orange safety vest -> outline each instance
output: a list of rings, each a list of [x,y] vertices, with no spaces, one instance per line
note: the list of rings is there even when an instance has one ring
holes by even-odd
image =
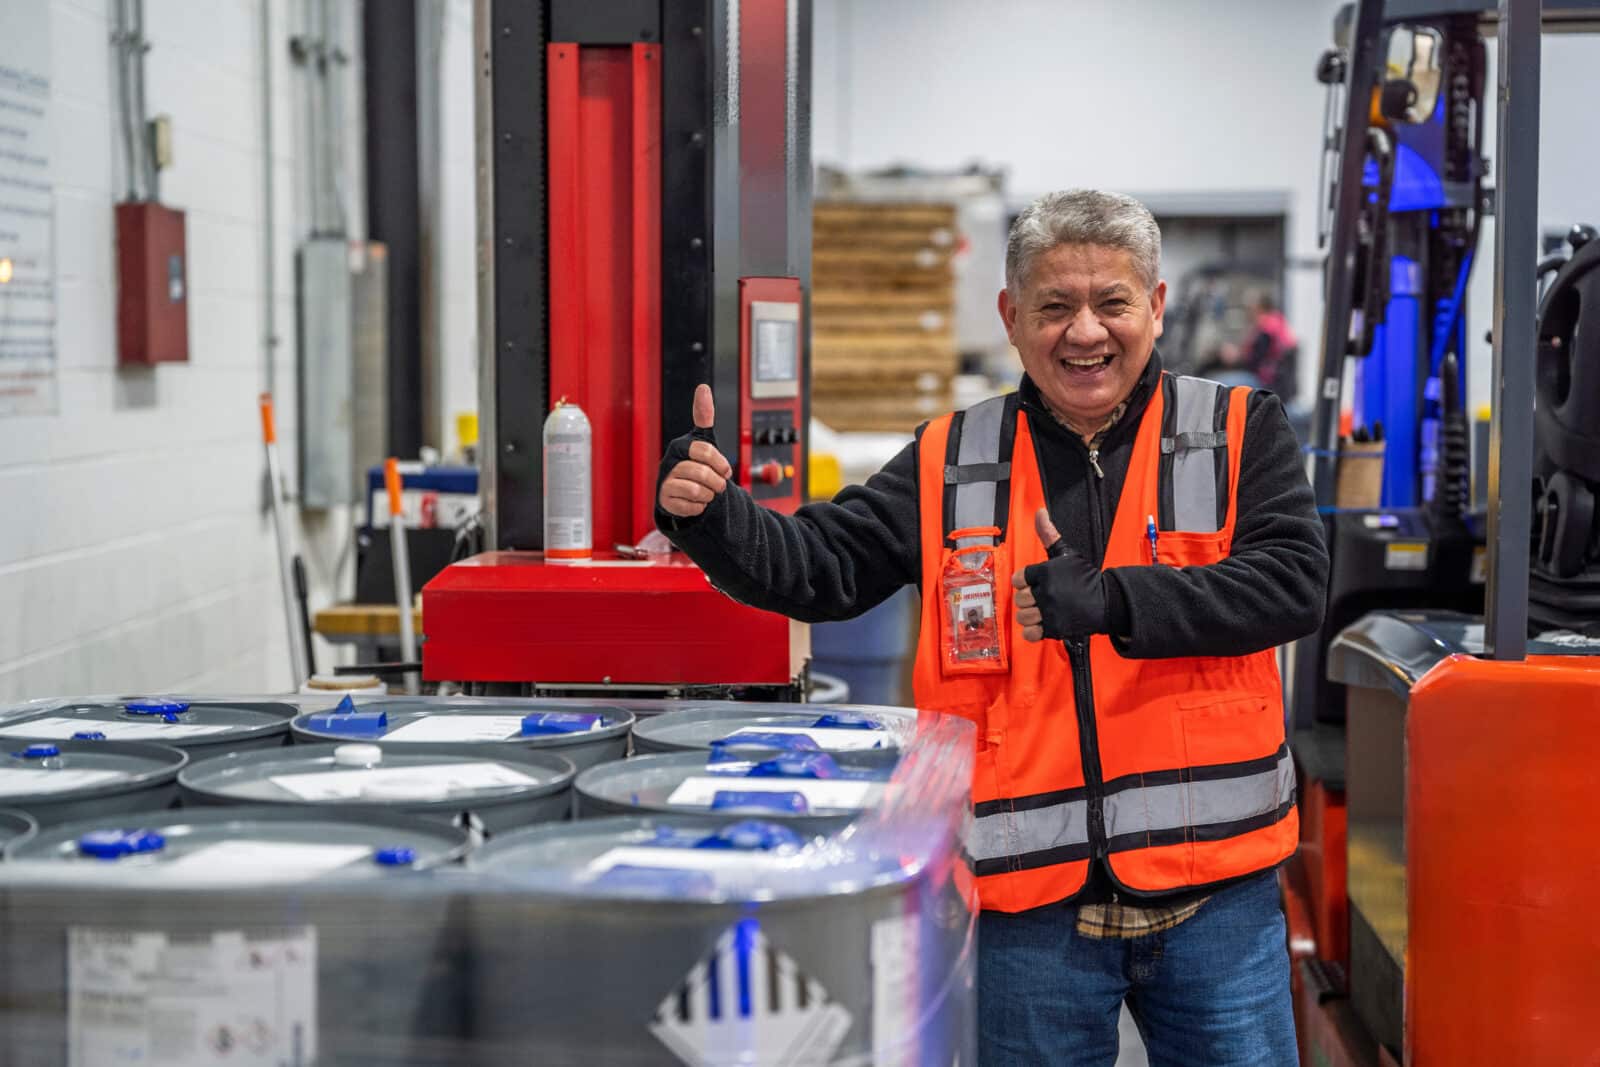
[[[1032,518],[1046,500],[1028,422],[1013,393],[931,422],[918,444],[923,616],[913,680],[917,707],[968,717],[979,728],[973,788],[974,816],[966,841],[984,909],[1014,912],[1062,901],[1084,887],[1092,857],[1104,857],[1116,885],[1139,894],[1206,886],[1275,866],[1291,854],[1298,838],[1294,771],[1286,743],[1280,678],[1272,649],[1231,657],[1124,659],[1105,634],[1067,641],[1024,642],[1012,605],[1011,574],[1046,557]],[[1152,565],[1146,516],[1158,516],[1158,566],[1206,566],[1228,557],[1236,519],[1238,482],[1249,389],[1164,374],[1143,415],[1107,545],[1102,568]],[[946,616],[940,579],[959,548],[992,547],[1003,664],[946,669],[940,639]]]

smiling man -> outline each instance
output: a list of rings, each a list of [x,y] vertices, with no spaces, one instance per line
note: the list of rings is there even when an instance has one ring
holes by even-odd
[[[695,397],[695,432],[672,443],[661,466],[657,524],[727,592],[745,602],[810,622],[854,617],[909,582],[921,586],[922,620],[914,675],[917,707],[960,714],[978,724],[973,823],[966,845],[980,887],[979,1035],[982,1064],[1114,1064],[1119,1007],[1129,1005],[1155,1065],[1274,1066],[1296,1063],[1284,925],[1274,870],[1294,849],[1298,826],[1274,647],[1312,631],[1321,621],[1329,560],[1295,440],[1275,396],[1163,373],[1155,348],[1165,314],[1158,225],[1141,203],[1116,193],[1073,191],[1042,196],[1012,226],[999,314],[1026,372],[1017,391],[925,424],[912,444],[864,484],[786,517],[761,508],[737,486],[711,435],[712,398],[704,385]]]

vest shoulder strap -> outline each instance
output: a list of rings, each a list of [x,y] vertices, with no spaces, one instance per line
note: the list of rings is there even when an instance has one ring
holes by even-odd
[[[993,536],[950,537],[957,531],[989,527],[998,528],[1003,541],[1008,521],[1012,453],[1019,405],[1017,393],[1012,393],[986,400],[952,416],[943,468],[943,531],[947,545],[953,548],[995,543]]]
[[[1208,379],[1162,374],[1163,404],[1159,467],[1159,527],[1164,530],[1209,533],[1220,531],[1227,521],[1229,505],[1229,444],[1227,428],[1231,389]]]

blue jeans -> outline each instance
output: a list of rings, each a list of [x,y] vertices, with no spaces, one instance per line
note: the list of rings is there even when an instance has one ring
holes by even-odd
[[[1275,872],[1269,871],[1215,893],[1190,919],[1167,931],[1133,939],[1095,940],[1077,934],[1075,907],[1048,907],[1018,914],[982,912],[979,928],[979,1061],[981,1066],[1112,1067],[1117,1058],[1119,1008],[1126,1003],[1144,1039],[1152,1067],[1288,1067],[1299,1063],[1292,1012],[1285,924]]]

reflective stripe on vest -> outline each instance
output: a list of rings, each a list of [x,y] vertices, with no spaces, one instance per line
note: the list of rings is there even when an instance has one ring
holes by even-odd
[[[1094,635],[1069,655],[1058,641],[1026,642],[1017,626],[1007,576],[1046,558],[1031,521],[1007,524],[1010,515],[1028,519],[1047,502],[1028,418],[1013,395],[931,422],[924,432],[918,466],[924,619],[914,674],[917,706],[965,715],[979,726],[973,785],[974,813],[966,843],[984,908],[1015,912],[1067,899],[1082,887],[1098,850],[1119,888],[1152,893],[1221,882],[1272,866],[1291,853],[1298,838],[1294,772],[1284,739],[1281,686],[1272,649],[1236,657],[1125,659],[1107,635]],[[1247,418],[1248,391],[1164,374],[1136,429],[1127,472],[1105,541],[1104,569],[1152,565],[1145,516],[1160,511],[1159,567],[1209,566],[1229,556],[1236,517],[1236,486]],[[970,544],[996,543],[996,608],[1006,620],[1007,667],[989,674],[948,673],[944,668],[938,628],[940,577],[953,552]]]
[[[954,417],[948,450],[954,453],[955,463],[945,463],[944,474],[947,497],[945,513],[945,535],[953,548],[995,543],[992,536],[970,536],[948,539],[952,532],[993,526],[1004,529],[1004,517],[997,509],[997,500],[1003,504],[1009,483],[1011,463],[1001,460],[1001,449],[1009,445],[1016,407],[1015,393],[983,401]]]
[[[1229,391],[1218,383],[1198,378],[1167,375],[1163,377],[1164,405],[1160,446],[1161,456],[1160,525],[1161,530],[1210,533],[1222,529],[1226,519],[1228,501],[1227,428]]]
[[[1278,821],[1295,798],[1295,770],[1286,744],[1275,755],[1244,763],[1173,769],[1127,777],[1104,784],[1104,817],[1109,851],[1223,838]],[[980,875],[1030,868],[1089,856],[1088,807],[1084,789],[1076,789],[975,805],[975,818],[966,847]]]

